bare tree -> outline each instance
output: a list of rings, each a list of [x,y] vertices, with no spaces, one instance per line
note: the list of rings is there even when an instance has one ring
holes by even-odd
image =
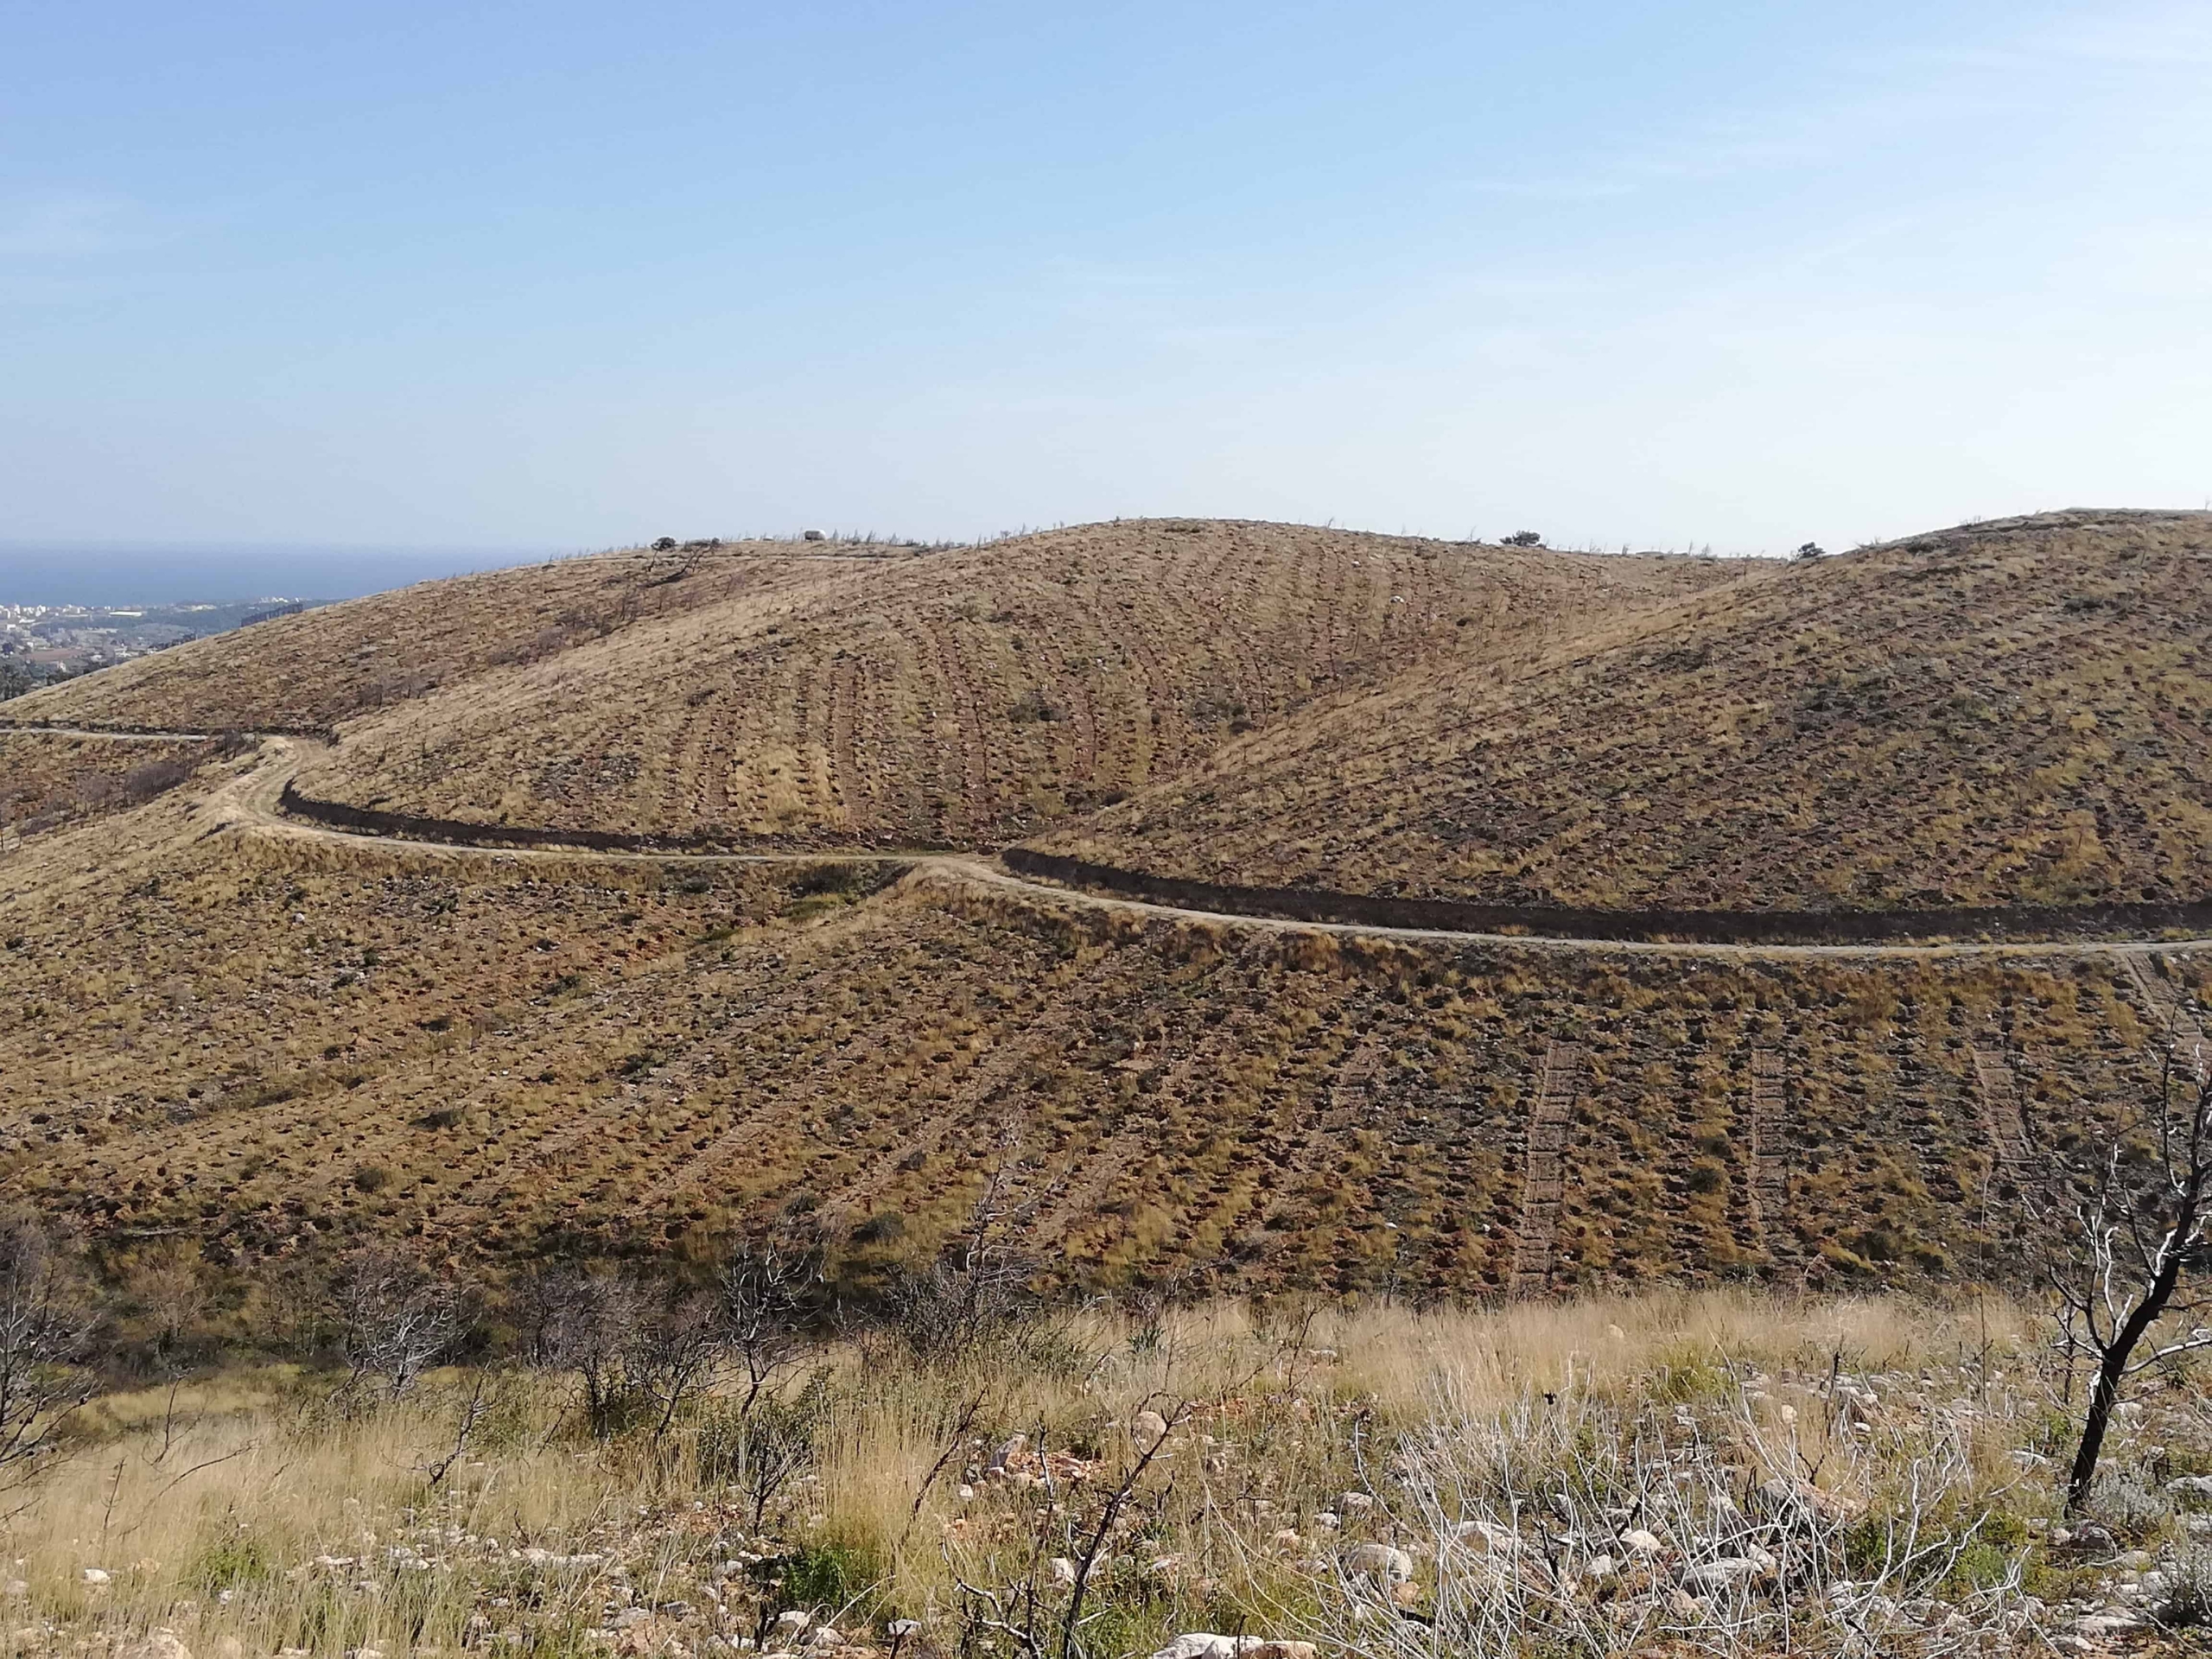
[[[402,1397],[424,1372],[450,1355],[473,1323],[474,1298],[471,1287],[458,1281],[437,1276],[416,1257],[397,1250],[372,1247],[355,1253],[346,1264],[337,1286],[337,1306],[351,1386],[373,1376],[384,1379],[389,1398]]]
[[[727,1347],[715,1298],[684,1287],[578,1269],[559,1269],[537,1279],[530,1291],[535,1329],[533,1344],[537,1363],[572,1373],[580,1387],[588,1425],[594,1438],[604,1440],[631,1427],[648,1423],[656,1440],[666,1435],[686,1403],[711,1386]]]
[[[2079,1444],[2069,1476],[2067,1505],[2075,1513],[2086,1508],[2109,1424],[2128,1379],[2164,1361],[2212,1343],[2212,1331],[2195,1327],[2191,1317],[2206,1304],[2208,1291],[2189,1281],[2212,1256],[2212,1084],[2201,1038],[2184,1046],[2175,1031],[2170,1036],[2158,1095],[2085,1158],[2061,1158],[2054,1161],[2051,1208],[2061,1223],[2048,1274],[2059,1299],[2063,1338],[2069,1352],[2087,1352],[2095,1363]],[[2145,1339],[2166,1319],[2183,1321],[2185,1329],[2171,1326],[2145,1351]]]
[[[1039,1264],[1015,1244],[1013,1235],[1027,1213],[1009,1203],[1006,1193],[1007,1164],[1001,1161],[976,1203],[968,1226],[927,1269],[907,1274],[893,1288],[892,1302],[899,1332],[920,1356],[942,1358],[966,1351],[988,1338],[1007,1333],[1038,1311],[1040,1304],[1032,1287]],[[1010,1154],[1018,1144],[1010,1129],[1002,1141]]]
[[[720,1321],[730,1353],[744,1379],[746,1390],[740,1410],[749,1414],[762,1395],[797,1363],[804,1351],[809,1298],[822,1275],[818,1252],[795,1252],[772,1243],[757,1248],[740,1247],[725,1268],[720,1287]]]
[[[20,1479],[57,1448],[65,1423],[92,1396],[92,1381],[79,1366],[93,1322],[67,1255],[40,1224],[25,1216],[0,1217],[0,1478]]]

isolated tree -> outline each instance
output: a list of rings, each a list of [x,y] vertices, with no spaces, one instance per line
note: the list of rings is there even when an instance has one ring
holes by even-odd
[[[1799,562],[1809,562],[1827,556],[1826,550],[1815,542],[1809,541],[1798,546],[1792,555],[1793,559]]]
[[[971,1351],[986,1340],[1014,1331],[1037,1313],[1040,1305],[1032,1286],[1043,1265],[1015,1243],[1015,1236],[1031,1211],[1008,1200],[1009,1164],[1018,1152],[1019,1136],[1010,1126],[1001,1135],[1002,1160],[974,1205],[966,1229],[949,1242],[929,1268],[906,1274],[892,1287],[891,1302],[899,1329],[913,1350],[925,1357],[944,1358]]]
[[[446,1358],[459,1344],[473,1324],[473,1288],[461,1281],[435,1275],[416,1257],[395,1249],[371,1246],[349,1257],[338,1280],[336,1300],[343,1344],[353,1385],[372,1376],[383,1378],[390,1398],[402,1397],[425,1371]]]
[[[79,1365],[93,1323],[70,1256],[36,1220],[24,1216],[0,1217],[0,1482],[19,1480],[58,1448],[69,1418],[90,1398],[94,1382]]]
[[[747,1386],[740,1410],[749,1414],[763,1395],[798,1363],[804,1349],[809,1300],[822,1276],[819,1253],[792,1250],[772,1244],[738,1249],[725,1268],[720,1286],[721,1333]]]
[[[2057,1225],[2049,1268],[2069,1351],[2087,1353],[2095,1364],[2080,1442],[2068,1478],[2069,1511],[2086,1508],[2112,1416],[2128,1380],[2152,1366],[2212,1343],[2212,1332],[2195,1326],[2193,1317],[2209,1298],[2200,1272],[2212,1257],[2212,1083],[2202,1038],[2181,1041],[2177,1027],[2170,1036],[2156,1098],[2081,1155],[2055,1160],[2050,1207]]]
[[[1503,537],[1503,545],[1521,548],[1531,548],[1544,545],[1542,534],[1535,531],[1522,530]]]
[[[684,1406],[715,1382],[726,1346],[715,1298],[676,1283],[563,1268],[537,1277],[530,1288],[535,1357],[544,1366],[568,1371],[576,1379],[588,1428],[595,1439],[605,1440],[638,1425],[650,1425],[656,1439],[666,1434]]]

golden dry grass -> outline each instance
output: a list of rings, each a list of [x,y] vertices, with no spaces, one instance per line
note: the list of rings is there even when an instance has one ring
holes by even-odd
[[[997,893],[879,869],[524,859],[268,836],[230,829],[182,791],[135,812],[33,838],[0,869],[0,972],[20,1017],[0,1031],[0,1191],[87,1228],[124,1267],[142,1249],[194,1240],[250,1323],[255,1281],[313,1275],[353,1241],[397,1234],[496,1275],[543,1250],[706,1252],[731,1234],[799,1225],[828,1238],[855,1290],[931,1252],[997,1171],[1027,1247],[1065,1284],[1319,1285],[1431,1297],[1734,1277],[1874,1282],[2001,1272],[2023,1219],[2003,1183],[1976,1049],[2007,1055],[2040,1135],[2090,1124],[2152,1084],[2154,1009],[2112,961],[1687,962],[1446,944],[1417,948],[1119,917]],[[1538,1080],[1557,1042],[1576,1053],[1561,1189],[1543,1253],[1531,1258],[1527,1145]],[[1763,1053],[1780,1069],[1780,1110],[1763,1122],[1751,1079]]]
[[[1448,1565],[1423,1538],[1421,1459],[1520,1424],[1533,1455],[1562,1427],[1592,1457],[1616,1434],[1670,1435],[1681,1452],[1732,1434],[1726,1466],[1744,1484],[1815,1466],[1836,1499],[1895,1515],[1910,1459],[1953,1448],[1931,1525],[1970,1535],[1994,1512],[2044,1585],[2064,1576],[2029,1548],[2055,1503],[2049,1478],[2012,1454],[2047,1452],[2056,1379],[2040,1364],[2041,1326],[2020,1307],[1988,1300],[1943,1306],[1884,1298],[1805,1301],[1724,1291],[1424,1316],[1386,1305],[1254,1312],[1222,1302],[1169,1314],[1158,1326],[1096,1314],[1065,1324],[1022,1365],[995,1348],[946,1366],[920,1366],[883,1341],[823,1349],[824,1415],[805,1472],[754,1529],[743,1494],[697,1455],[729,1407],[707,1400],[667,1441],[581,1440],[558,1379],[517,1373],[491,1379],[491,1412],[436,1488],[473,1377],[444,1372],[399,1404],[339,1412],[324,1378],[279,1370],[103,1401],[67,1459],[17,1497],[5,1524],[19,1582],[12,1619],[41,1652],[171,1629],[199,1655],[455,1653],[505,1642],[531,1652],[655,1651],[751,1635],[785,1605],[811,1611],[866,1644],[892,1617],[919,1618],[945,1650],[960,1638],[961,1585],[1007,1586],[1084,1541],[1135,1455],[1139,1412],[1156,1409],[1176,1427],[1106,1543],[1094,1588],[1090,1652],[1142,1654],[1179,1629],[1325,1629],[1357,1599],[1333,1560],[1362,1541],[1393,1539],[1414,1549],[1416,1591],[1434,1597]],[[2120,1426],[2113,1466],[2199,1457],[2209,1424],[2185,1389]],[[1566,1471],[1539,1462],[1504,1478],[1498,1500],[1538,1505]],[[1007,1482],[981,1478],[986,1452],[1017,1431],[1029,1438]],[[1049,1470],[1063,1509],[1041,1506],[1034,1479]],[[2135,1538],[2155,1548],[2174,1522],[2138,1523]]]
[[[434,584],[288,619],[24,701],[24,715],[305,726],[345,721],[345,741],[302,779],[308,792],[383,809],[466,820],[821,844],[998,844],[1179,774],[1223,743],[1319,700],[1367,689],[1426,662],[1480,664],[1646,602],[1726,582],[1743,567],[1706,559],[1607,558],[1268,524],[1153,520],[1093,526],[880,560],[802,556],[787,545],[730,544],[675,581],[670,562],[630,554]]]
[[[1368,696],[1286,721],[1044,843],[1108,864],[1204,880],[1507,902],[1727,909],[2202,899],[2212,880],[2212,514],[2074,514],[1966,527],[1810,564],[1792,564],[1586,632],[1510,666],[1446,662],[1416,668]]]

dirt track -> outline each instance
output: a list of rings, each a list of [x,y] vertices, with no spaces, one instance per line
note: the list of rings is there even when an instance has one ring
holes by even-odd
[[[1589,953],[1754,960],[1816,957],[1874,958],[2135,957],[2212,946],[2212,938],[2139,941],[2043,941],[1917,944],[1751,944],[1620,940],[1478,932],[1285,919],[1186,908],[1053,886],[1013,874],[981,855],[874,849],[757,854],[643,852],[466,847],[330,828],[283,813],[279,797],[303,760],[299,739],[268,738],[258,763],[221,785],[198,809],[202,820],[276,837],[356,844],[435,861],[490,858],[516,861],[729,864],[870,862],[900,865],[927,879],[1015,893],[1034,900],[1246,930],[1306,932],[1414,942]]]

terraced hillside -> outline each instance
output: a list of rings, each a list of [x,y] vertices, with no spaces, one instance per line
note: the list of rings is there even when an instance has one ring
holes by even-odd
[[[212,742],[156,739],[125,743],[56,733],[0,729],[0,836],[29,835],[135,806],[185,781],[196,766],[215,751]]]
[[[270,620],[143,657],[9,702],[7,721],[175,728],[316,729],[419,697],[503,666],[537,662],[646,621],[708,606],[762,600],[850,571],[860,560],[850,552],[803,554],[786,543],[735,543],[714,561],[634,551],[508,569],[432,582]]]
[[[1173,776],[1234,737],[1424,663],[1491,664],[1619,613],[1739,578],[1745,567],[1707,560],[1602,558],[1270,525],[1159,521],[1097,526],[888,560],[798,557],[784,544],[715,549],[683,577],[671,561],[630,555],[434,585],[267,626],[266,639],[218,640],[111,687],[26,700],[25,714],[172,723],[219,706],[228,724],[344,725],[345,741],[301,779],[305,792],[357,805],[460,820],[810,844],[999,844]],[[208,698],[208,682],[234,678],[255,690]],[[299,681],[290,702],[274,700],[279,674]]]
[[[1452,1294],[1727,1274],[1863,1280],[1989,1269],[2020,1220],[2009,1192],[2020,1143],[2076,1129],[2149,1082],[2165,998],[2206,994],[2201,963],[2153,961],[2141,980],[2111,957],[1706,960],[1377,943],[1132,918],[873,867],[510,856],[255,833],[180,791],[118,819],[41,836],[0,867],[0,975],[21,1017],[0,1030],[5,1192],[75,1219],[119,1253],[186,1238],[243,1273],[320,1261],[367,1236],[410,1236],[494,1271],[553,1250],[689,1250],[781,1218],[821,1230],[854,1284],[930,1251],[1002,1170],[1015,1234],[1079,1282],[1325,1283]]]
[[[1016,881],[978,856],[920,859],[899,849],[1036,833],[1115,862],[1233,880],[1744,907],[2206,893],[2207,520],[2192,514],[1985,524],[1807,567],[1592,558],[1236,524],[1114,526],[867,562],[747,546],[682,562],[627,555],[426,588],[261,626],[20,701],[8,715],[205,730],[339,725],[341,738],[119,742],[51,733],[0,736],[0,798],[23,803],[0,857],[0,1194],[79,1224],[120,1272],[137,1253],[198,1249],[250,1300],[371,1238],[406,1238],[492,1276],[549,1254],[687,1253],[778,1226],[817,1233],[855,1288],[930,1255],[995,1180],[1006,1229],[1063,1281],[1394,1287],[1440,1297],[1730,1274],[1853,1281],[2001,1272],[2018,1260],[2019,1182],[2054,1139],[2092,1129],[2155,1081],[2160,1034],[2202,1019],[2212,950],[2184,944],[1853,953],[1414,938],[1164,913]],[[274,810],[294,770],[312,796],[486,825],[702,836],[762,857],[465,849],[342,832]],[[149,755],[166,762],[158,791],[126,781]]]
[[[1542,662],[1500,673],[1450,659],[1418,666],[1369,695],[1291,718],[1040,844],[1106,864],[1211,881],[1519,903],[1723,909],[1883,907],[2196,900],[2212,893],[2212,517],[2201,513],[2069,513],[1963,527],[1741,581],[1554,645]]]

